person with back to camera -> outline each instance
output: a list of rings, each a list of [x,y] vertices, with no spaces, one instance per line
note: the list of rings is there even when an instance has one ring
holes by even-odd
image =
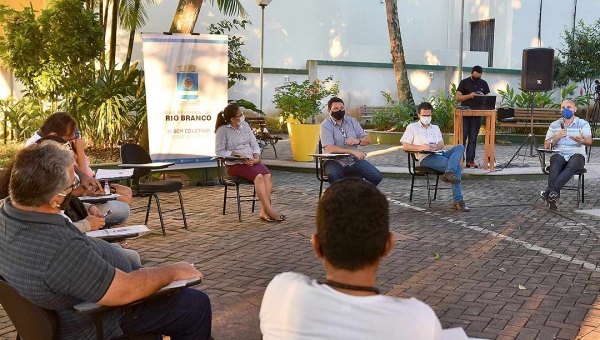
[[[486,81],[481,78],[483,71],[481,66],[476,65],[472,69],[471,76],[460,81],[456,94],[456,100],[460,101],[462,106],[470,106],[475,96],[482,96],[490,93],[489,87]],[[463,144],[466,148],[466,167],[471,168],[477,168],[477,166],[474,162],[478,133],[481,126],[481,117],[474,116],[472,117],[463,117]]]
[[[389,214],[387,197],[372,184],[364,180],[349,178],[333,183],[318,202],[316,223],[317,229],[311,240],[314,253],[322,262],[326,275],[326,280],[312,280],[306,275],[290,272],[280,274],[274,277],[265,291],[260,310],[260,328],[265,340],[298,340],[303,339],[360,340],[390,339],[397,340],[440,340],[442,332],[441,325],[434,311],[426,304],[414,298],[403,299],[382,295],[375,286],[377,270],[382,259],[390,254],[395,240],[389,228]]]
[[[260,155],[261,151],[253,132],[249,125],[244,120],[244,116],[238,105],[230,104],[218,115],[215,128],[216,134],[216,156],[223,157],[235,156],[243,158],[243,160],[226,161],[226,170],[228,175],[242,177],[254,183],[256,194],[259,198],[261,207],[259,215],[259,219],[269,222],[280,222],[285,220],[286,216],[276,211],[272,206],[270,197],[272,190],[272,176],[269,170],[260,161]]]

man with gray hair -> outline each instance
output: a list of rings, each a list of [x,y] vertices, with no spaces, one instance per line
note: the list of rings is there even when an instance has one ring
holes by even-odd
[[[540,195],[546,202],[551,210],[557,210],[556,203],[560,196],[560,190],[571,178],[577,171],[584,167],[585,163],[585,146],[592,145],[592,136],[590,126],[588,122],[575,116],[577,107],[573,101],[569,100],[564,100],[561,105],[561,110],[563,117],[550,124],[545,139],[544,145],[546,149],[554,149],[560,151],[550,157],[550,163],[548,180],[548,184],[546,190],[542,191]]]
[[[68,202],[76,184],[72,153],[52,141],[22,149],[16,156],[11,173],[9,196],[0,208],[0,276],[16,289],[22,296],[38,306],[56,311],[59,324],[58,340],[95,339],[95,330],[92,316],[72,313],[72,307],[80,302],[89,301],[108,306],[119,306],[147,297],[173,281],[201,277],[201,273],[188,263],[179,263],[133,271],[127,259],[121,253],[104,241],[87,237],[60,214]],[[175,339],[210,339],[212,313],[208,297],[202,292],[191,289],[184,289],[173,295],[134,306],[132,326],[134,335],[149,332],[168,335]],[[116,310],[104,316],[104,333],[109,340],[122,335],[125,328],[123,312]]]

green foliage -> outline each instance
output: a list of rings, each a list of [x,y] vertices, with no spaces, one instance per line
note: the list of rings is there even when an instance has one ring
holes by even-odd
[[[95,82],[90,85],[83,98],[67,102],[63,109],[70,113],[78,122],[82,133],[93,145],[113,145],[125,133],[134,136],[134,140],[138,138],[146,119],[146,100],[144,86],[144,80],[141,76],[136,62],[127,69],[117,70],[101,68]]]
[[[240,37],[233,35],[229,35],[228,42],[228,89],[235,85],[237,81],[244,81],[247,79],[240,72],[252,66],[248,59],[242,54],[241,49],[245,44]],[[233,21],[223,20],[216,24],[211,24],[207,29],[210,34],[229,34],[233,28],[238,30],[241,28],[246,30],[246,25],[251,25],[251,22],[247,20],[241,20],[234,19]]]
[[[14,159],[14,157],[19,150],[23,147],[23,143],[21,142],[10,142],[6,144],[0,144],[0,167],[4,167],[8,162]]]
[[[77,96],[93,78],[94,62],[102,53],[104,48],[101,29],[96,16],[92,11],[84,10],[81,0],[57,0],[48,8],[42,11],[36,20],[34,9],[30,7],[20,11],[13,10],[3,7],[0,11],[0,26],[4,28],[5,38],[0,43],[0,58],[26,88],[25,95],[31,96],[40,102],[47,101],[54,109],[60,100]]]
[[[43,116],[40,114],[42,111],[39,106],[39,102],[30,97],[24,97],[18,100],[17,100],[12,97],[10,97],[5,100],[0,100],[0,112],[2,112],[2,118],[3,122],[11,127],[7,129],[7,134],[10,134],[10,130],[12,130],[12,134],[17,140],[21,140],[33,134],[42,124],[44,120]],[[48,111],[44,111],[44,117],[50,114]]]
[[[238,15],[238,14],[242,17],[246,17],[247,13],[239,0],[216,0],[217,4],[218,10],[225,15],[230,16]],[[215,0],[207,0],[213,5]]]
[[[229,100],[228,103],[231,104],[235,104],[246,109],[254,111],[263,116],[267,115],[261,110],[253,103],[247,100],[243,99],[238,99],[236,100]]]
[[[579,106],[584,106],[588,104],[591,97],[591,95],[573,95],[577,88],[577,84],[571,84],[560,90],[560,100],[556,101],[555,91],[537,92],[521,92],[520,94],[516,94],[514,89],[507,83],[505,90],[498,90],[498,92],[502,97],[501,106],[526,108],[531,106],[531,102],[533,97],[533,106],[536,108],[559,108],[563,100],[570,99],[574,101]]]
[[[384,109],[380,110],[374,112],[372,119],[376,130],[402,130],[409,124],[414,121],[416,114],[416,107],[414,103],[397,101],[392,98],[390,94],[382,91],[381,94],[386,99],[387,103]]]
[[[281,110],[280,116],[284,121],[291,117],[298,120],[302,124],[307,123],[308,118],[312,118],[312,124],[316,115],[320,114],[324,106],[322,100],[327,97],[339,94],[339,85],[340,81],[333,82],[327,90],[327,86],[333,79],[332,75],[322,81],[318,80],[312,81],[306,80],[301,83],[294,81],[279,87],[275,88],[275,93],[273,101],[277,109]]]
[[[592,94],[594,90],[593,85],[594,79],[600,75],[600,59],[597,52],[600,51],[600,18],[592,24],[586,25],[581,19],[574,28],[566,29],[562,35],[563,42],[558,50],[558,62],[556,66],[558,72],[555,76],[555,81],[558,86],[565,86],[571,82],[582,82],[586,94]]]
[[[454,126],[454,111],[457,107],[459,103],[455,100],[456,94],[456,85],[452,84],[449,92],[442,90],[435,90],[433,95],[429,99],[425,99],[422,101],[427,101],[431,103],[434,108],[432,120],[432,123],[439,126],[441,132],[453,132]]]

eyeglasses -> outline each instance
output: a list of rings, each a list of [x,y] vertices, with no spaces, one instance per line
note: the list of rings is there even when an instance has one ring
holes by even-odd
[[[242,117],[243,116],[245,115],[243,114],[239,115],[234,116],[234,119],[238,119]]]
[[[72,191],[76,189],[80,184],[80,182],[79,178],[75,177],[74,183],[70,186],[64,189],[64,191],[67,191],[70,187],[71,191]],[[60,194],[58,195],[65,196],[64,194]]]
[[[65,147],[69,150],[72,151],[73,149],[71,143],[68,141],[64,143]]]
[[[343,138],[347,138],[347,136],[342,126],[340,126],[338,127],[340,131],[342,134]]]

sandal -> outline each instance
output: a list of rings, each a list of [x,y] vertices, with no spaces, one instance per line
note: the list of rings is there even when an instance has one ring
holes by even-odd
[[[125,239],[124,241],[119,241],[115,243],[119,244],[123,249],[129,249],[131,248],[127,241]]]
[[[273,221],[277,222],[281,222],[286,220],[286,216],[283,214],[282,213],[279,217],[279,219],[273,219]]]
[[[260,219],[266,222],[272,223],[270,222],[275,222],[276,220],[270,217],[259,216]]]

